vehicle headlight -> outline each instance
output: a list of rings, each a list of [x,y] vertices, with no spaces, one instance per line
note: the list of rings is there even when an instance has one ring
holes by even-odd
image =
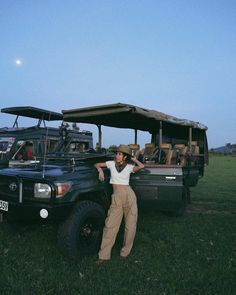
[[[57,182],[55,183],[56,189],[56,198],[63,197],[70,189],[72,184],[70,183],[72,182]]]
[[[49,198],[51,197],[51,193],[52,189],[51,189],[50,185],[49,185],[45,183],[35,183],[34,188],[34,197],[37,198]]]

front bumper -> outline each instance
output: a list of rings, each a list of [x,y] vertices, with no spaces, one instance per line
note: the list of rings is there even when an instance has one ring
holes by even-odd
[[[0,210],[0,214],[1,214],[4,220],[11,221],[45,221],[43,222],[52,221],[61,221],[65,219],[69,214],[73,207],[74,203],[55,204],[33,203],[29,204],[19,203],[8,202],[8,211],[4,211]],[[42,217],[42,212],[40,215],[41,210],[42,210],[44,209],[47,214]]]

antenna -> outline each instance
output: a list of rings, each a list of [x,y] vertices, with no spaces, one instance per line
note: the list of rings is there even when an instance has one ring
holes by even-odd
[[[48,144],[48,129],[49,131],[48,126],[47,128],[45,124],[46,132],[46,137],[44,149],[43,158],[43,165],[42,178],[46,177],[45,176],[45,170],[46,160],[46,156]],[[49,115],[49,122],[51,118],[51,112]]]

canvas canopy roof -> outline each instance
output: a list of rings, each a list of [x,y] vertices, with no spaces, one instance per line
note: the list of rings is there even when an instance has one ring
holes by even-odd
[[[31,118],[35,118],[41,120],[53,121],[56,120],[61,120],[63,119],[63,115],[60,113],[50,111],[34,107],[28,106],[22,106],[20,107],[13,107],[5,108],[1,109],[1,112],[4,113],[12,114],[14,115],[27,117]]]
[[[184,119],[179,119],[175,117],[168,115],[158,111],[142,108],[137,106],[120,103],[112,104],[89,107],[67,110],[62,110],[63,116],[65,121],[73,122],[88,123],[113,127],[135,129],[139,130],[148,131],[156,130],[160,126],[160,122],[167,125],[174,125],[190,127],[199,129],[203,130],[207,130],[207,127],[197,122],[192,121]]]

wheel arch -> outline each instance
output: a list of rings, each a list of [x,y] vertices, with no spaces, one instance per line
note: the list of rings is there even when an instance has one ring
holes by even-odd
[[[77,195],[74,202],[79,203],[83,201],[91,201],[100,205],[107,211],[110,205],[111,195],[108,191],[104,190],[93,190],[95,191],[91,191],[78,194]]]

